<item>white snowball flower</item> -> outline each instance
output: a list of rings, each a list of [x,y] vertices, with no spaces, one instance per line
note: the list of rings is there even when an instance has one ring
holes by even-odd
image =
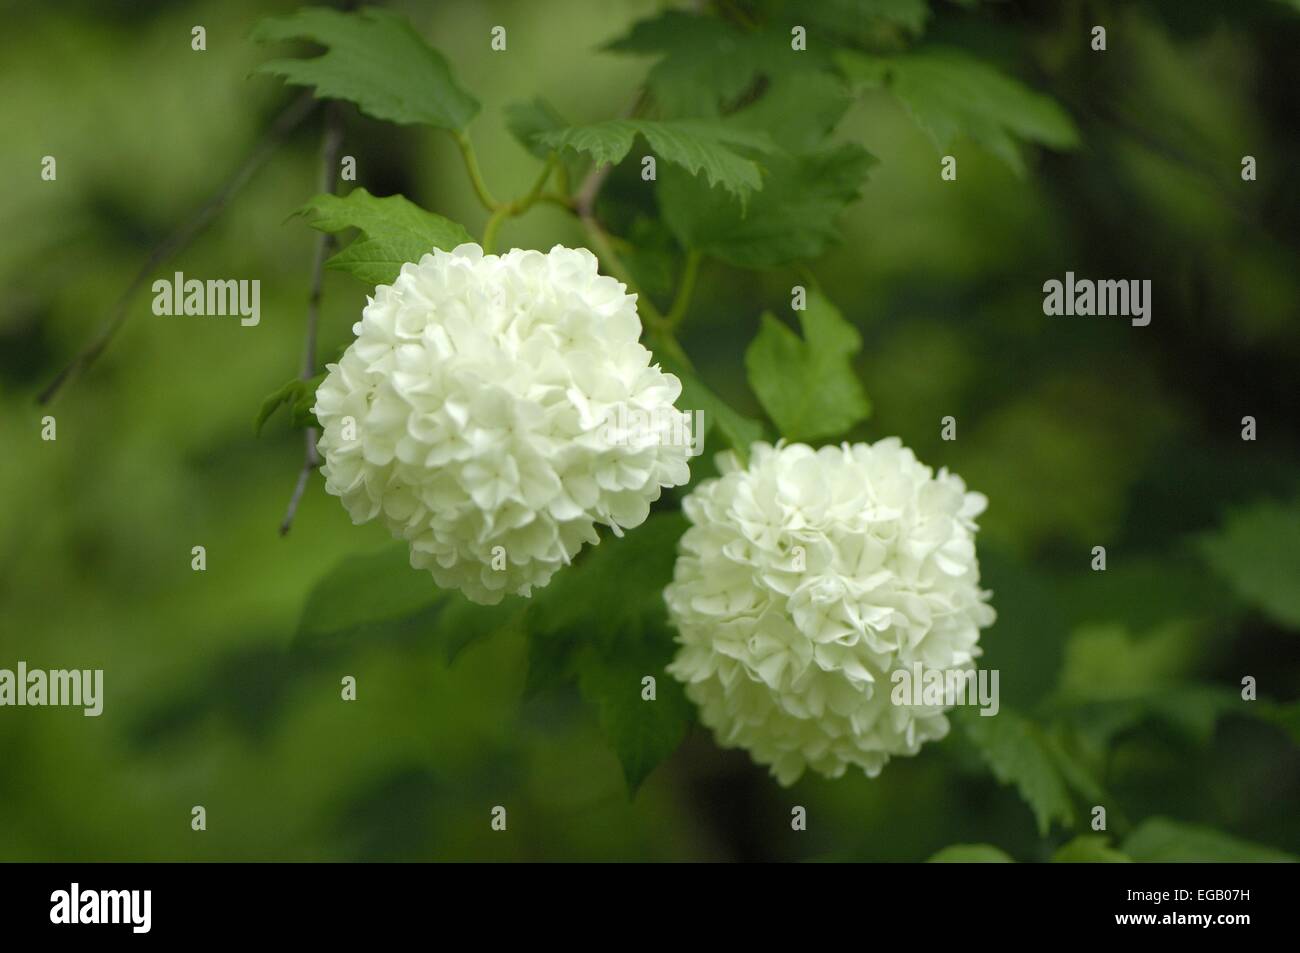
[[[557,246],[548,254],[516,249],[502,255],[485,255],[477,244],[463,244],[449,253],[438,249],[403,267],[392,286],[379,285],[354,328],[356,338],[319,386],[314,410],[323,430],[319,443],[327,492],[339,496],[356,524],[377,518],[410,545],[412,566],[428,569],[439,586],[460,589],[473,601],[493,605],[507,592],[528,596],[586,544],[598,542],[597,523],[618,534],[643,522],[662,489],[688,482],[687,447],[664,437],[672,428],[681,381],[651,364],[651,353],[639,343],[641,327],[633,296],[615,279],[599,275],[591,252]],[[641,421],[640,427],[605,426],[609,419]]]
[[[664,593],[681,645],[668,671],[681,681],[721,746],[745,748],[785,786],[794,783],[808,767],[831,778],[841,776],[852,763],[874,778],[892,755],[916,754],[925,741],[942,737],[949,729],[943,706],[893,705],[891,672],[973,669],[980,631],[996,617],[980,587],[974,543],[975,519],[988,502],[944,469],[936,475],[894,437],[879,442],[813,449],[805,445],[754,444],[747,468],[730,453],[719,456],[720,477],[701,483],[683,502],[690,525],[681,540],[673,580]]]

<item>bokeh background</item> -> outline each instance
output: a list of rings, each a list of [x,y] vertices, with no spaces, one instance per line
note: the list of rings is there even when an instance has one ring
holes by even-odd
[[[45,409],[34,396],[97,328],[153,245],[201,206],[294,93],[252,69],[270,55],[246,36],[261,16],[295,9],[294,2],[91,2],[6,4],[0,47],[0,219],[0,666],[104,668],[107,700],[102,718],[59,709],[0,709],[0,860],[693,859],[922,860],[950,843],[993,843],[1021,861],[1043,859],[1072,832],[1037,833],[1030,809],[956,736],[889,765],[878,780],[806,778],[785,792],[741,753],[720,751],[699,727],[632,799],[594,717],[571,690],[525,696],[527,637],[511,631],[473,642],[448,663],[444,633],[420,630],[305,650],[293,639],[308,592],[346,556],[385,548],[381,527],[356,527],[314,479],[288,538],[276,534],[301,460],[301,437],[278,420],[255,438],[251,422],[263,397],[297,372],[315,234],[289,215],[317,190],[319,116],[301,127],[211,227],[159,274],[261,279],[262,322],[152,316],[147,287],[108,353]],[[950,466],[991,499],[978,547],[1000,621],[984,634],[985,665],[1000,668],[1003,702],[1067,733],[1104,784],[1117,842],[1149,817],[1169,817],[1293,854],[1300,853],[1295,703],[1300,688],[1298,366],[1300,12],[1285,2],[933,3],[925,37],[966,48],[1057,98],[1080,126],[1080,149],[1030,153],[1023,178],[976,145],[958,142],[959,181],[940,184],[935,147],[888,95],[863,95],[838,131],[880,159],[843,222],[843,243],[812,266],[817,279],[866,339],[858,367],[876,410],[854,437],[900,436],[929,464]],[[542,94],[578,121],[618,115],[633,97],[650,60],[600,49],[658,7],[654,2],[397,3],[485,106],[471,128],[488,182],[509,195],[531,183],[538,164],[508,133],[501,108]],[[750,273],[707,262],[682,340],[706,380],[740,410],[759,416],[739,359],[765,309],[783,309],[796,269]],[[449,136],[380,124],[347,110],[344,147],[371,193],[400,193],[479,232],[484,220]],[[1153,279],[1154,321],[1043,317],[1041,283],[1068,270],[1090,277]],[[326,275],[321,353],[345,344],[365,293],[349,276]],[[583,244],[564,211],[542,207],[503,226],[503,245]],[[1221,701],[1254,675],[1271,717],[1249,717]],[[494,24],[509,25],[510,53],[494,57],[486,39]],[[631,161],[609,184],[610,202],[636,186]],[[1090,24],[1108,25],[1109,51],[1087,50]],[[340,675],[358,677],[359,701],[340,702]],[[509,807],[510,832],[491,832],[487,812]],[[792,804],[808,807],[809,831],[790,831]],[[1089,571],[1094,545],[1107,546],[1108,571]],[[40,156],[57,157],[57,181],[40,180]],[[57,417],[57,442],[39,439],[43,414]],[[192,546],[207,547],[207,572],[190,571]],[[192,25],[206,26],[207,52],[190,50]],[[1258,181],[1241,181],[1240,159],[1257,157]],[[958,440],[939,439],[943,416],[958,418]],[[190,830],[194,804],[207,807],[208,830]],[[1258,419],[1258,441],[1241,440],[1242,416]],[[1177,700],[1155,711],[1130,700],[1157,696]]]

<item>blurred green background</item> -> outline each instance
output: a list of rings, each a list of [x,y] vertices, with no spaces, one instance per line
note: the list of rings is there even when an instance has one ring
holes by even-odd
[[[1040,838],[1029,808],[956,735],[888,766],[878,780],[806,778],[785,792],[742,753],[720,751],[699,727],[630,800],[617,760],[575,692],[553,691],[525,699],[526,638],[510,632],[473,642],[449,665],[437,631],[302,650],[292,640],[308,591],[347,555],[385,548],[382,527],[356,527],[314,479],[288,538],[276,535],[301,459],[301,437],[278,420],[256,439],[250,423],[263,397],[298,371],[314,234],[290,214],[317,190],[319,116],[305,124],[195,243],[157,273],[262,280],[262,322],[152,316],[146,287],[113,347],[46,410],[34,396],[99,326],[154,244],[187,218],[238,164],[293,91],[251,70],[271,54],[246,37],[261,16],[296,9],[296,3],[227,1],[13,4],[0,43],[0,216],[0,500],[0,667],[104,668],[106,709],[97,720],[72,709],[0,709],[0,860],[273,859],[924,859],[950,843],[993,843],[1020,860],[1044,859],[1072,833],[1058,826]],[[1300,854],[1295,702],[1300,692],[1300,511],[1297,294],[1300,16],[1285,3],[936,3],[924,35],[968,50],[1055,97],[1078,122],[1082,146],[1071,153],[1030,152],[1024,178],[973,143],[958,141],[959,181],[940,183],[936,148],[888,95],[863,94],[837,133],[880,159],[842,223],[844,241],[811,268],[867,342],[858,365],[876,411],[854,438],[899,435],[929,465],[950,467],[990,498],[978,552],[1000,621],[984,634],[985,665],[1000,668],[1003,704],[1038,716],[1102,784],[1117,842],[1155,816]],[[507,133],[501,108],[543,94],[576,121],[618,115],[632,99],[651,60],[599,49],[660,6],[652,2],[396,3],[485,106],[469,130],[495,191],[518,195],[539,166]],[[763,310],[783,310],[798,269],[748,273],[707,261],[682,339],[705,380],[742,412],[760,415],[739,361]],[[344,153],[357,157],[358,183],[381,195],[399,192],[480,234],[484,222],[451,139],[438,131],[382,125],[347,109]],[[1115,318],[1044,318],[1041,283],[1070,270],[1081,276],[1153,279],[1154,320],[1144,329]],[[324,290],[322,356],[346,343],[366,293],[351,277],[328,273]],[[572,217],[546,205],[502,227],[501,245],[584,244]],[[1245,675],[1257,678],[1264,718],[1231,703]],[[631,160],[610,182],[609,202],[637,187]],[[1108,24],[1109,51],[1088,51],[1090,24]],[[492,25],[509,26],[509,54],[489,52]],[[489,810],[508,806],[509,832],[490,831]],[[358,677],[358,702],[339,700],[343,674]],[[789,830],[793,804],[809,808],[808,831]],[[1094,545],[1108,548],[1107,572],[1088,569]],[[207,572],[190,571],[192,546],[207,547]],[[57,181],[40,180],[41,156],[57,157]],[[206,26],[207,52],[190,50],[192,25]],[[39,439],[44,414],[57,417],[57,442]],[[190,808],[205,805],[209,829],[191,831]],[[1257,157],[1258,181],[1241,181],[1240,159]],[[1258,441],[1241,440],[1242,416],[1258,418]],[[943,416],[958,418],[958,440],[939,439]]]

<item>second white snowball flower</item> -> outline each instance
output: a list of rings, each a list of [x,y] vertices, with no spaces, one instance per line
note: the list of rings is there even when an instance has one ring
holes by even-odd
[[[853,764],[875,777],[892,755],[916,754],[925,741],[942,737],[949,729],[943,707],[891,703],[891,673],[898,671],[968,669],[979,654],[979,630],[995,620],[981,588],[974,544],[976,517],[987,506],[983,495],[968,492],[958,476],[924,466],[894,437],[875,443],[813,449],[805,445],[754,445],[748,467],[728,453],[720,457],[721,477],[702,483],[683,503],[691,525],[682,538],[673,580],[664,593],[681,645],[669,671],[681,681],[722,746],[743,748],[788,786],[808,768],[835,778]]]
[[[314,411],[323,429],[319,444],[327,491],[341,498],[355,523],[378,518],[410,545],[412,565],[429,571],[439,586],[460,589],[475,602],[496,603],[507,593],[530,595],[588,543],[598,542],[597,523],[617,533],[642,523],[662,489],[688,482],[688,447],[672,439],[681,381],[651,364],[651,353],[638,342],[642,329],[633,297],[617,280],[599,274],[591,252],[557,246],[548,254],[515,249],[498,257],[468,243],[448,252],[437,250],[403,266],[393,285],[379,285],[354,328],[356,338],[319,387]],[[650,423],[630,430],[606,425],[610,419]]]

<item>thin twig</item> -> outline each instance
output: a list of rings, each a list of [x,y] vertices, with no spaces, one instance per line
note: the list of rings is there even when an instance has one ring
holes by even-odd
[[[298,97],[278,115],[241,165],[191,218],[155,247],[118,300],[110,317],[97,335],[55,377],[37,397],[38,404],[48,404],[69,380],[89,367],[105,350],[128,317],[130,301],[158,268],[191,243],[247,183],[293,129],[297,127],[312,111],[317,101],[309,91]]]
[[[315,375],[319,317],[325,261],[334,246],[334,235],[322,232],[317,237],[313,262],[306,320],[304,353],[300,374],[301,380],[309,380]],[[325,127],[321,150],[322,159],[320,189],[324,193],[333,193],[336,186],[343,131],[338,105],[332,103],[326,108]],[[316,445],[319,435],[315,427],[308,427],[304,434],[304,459],[283,520],[280,526],[280,536],[286,535],[290,530],[311,473],[320,464]]]

